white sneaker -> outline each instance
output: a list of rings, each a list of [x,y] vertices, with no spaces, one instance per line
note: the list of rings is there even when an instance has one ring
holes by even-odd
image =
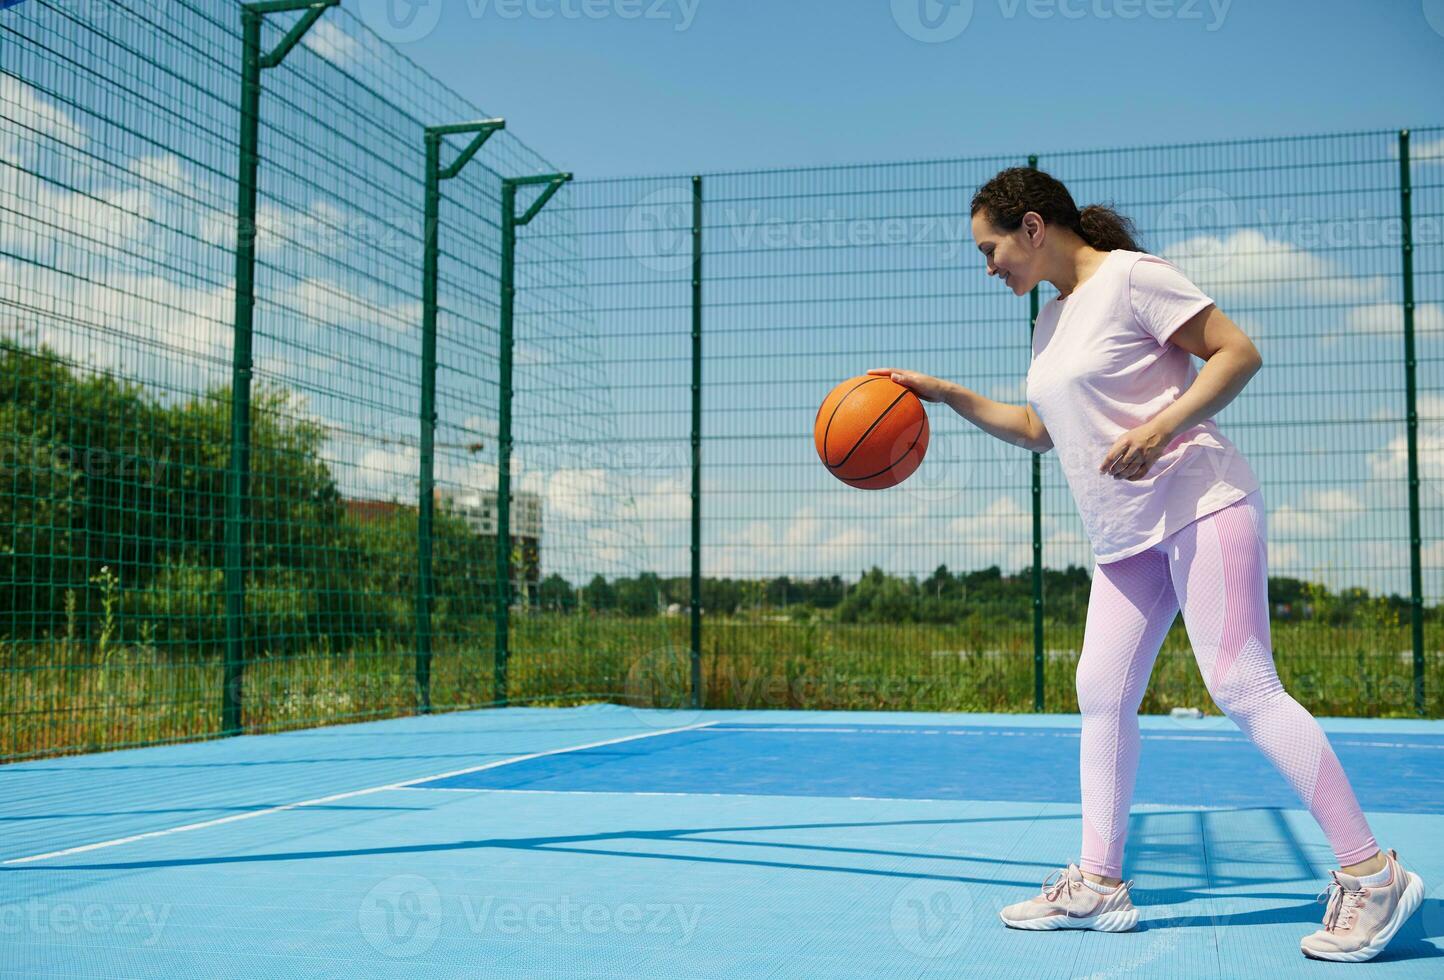
[[[1070,863],[1067,868],[1056,871],[1044,880],[1041,894],[1025,901],[1008,906],[999,912],[1003,922],[1011,928],[1028,930],[1085,929],[1109,932],[1121,932],[1133,929],[1140,918],[1132,904],[1129,892],[1131,882],[1123,882],[1108,894],[1102,894],[1088,885],[1077,866]]]
[[[1350,962],[1368,961],[1381,952],[1403,924],[1421,905],[1425,889],[1420,877],[1402,868],[1395,851],[1391,850],[1384,855],[1391,879],[1383,886],[1363,887],[1356,877],[1332,870],[1332,882],[1320,897],[1328,899],[1323,928],[1301,940],[1301,950],[1306,957],[1323,960]]]

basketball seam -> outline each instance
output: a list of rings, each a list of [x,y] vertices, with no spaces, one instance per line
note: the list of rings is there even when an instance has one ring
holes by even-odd
[[[925,419],[924,425],[919,427],[918,433],[910,446],[900,457],[883,470],[868,476],[851,478],[841,477],[844,482],[853,483],[873,479],[886,473],[908,457],[920,440],[927,423]]]
[[[874,377],[869,377],[864,379],[843,395],[834,406],[823,433],[823,461],[830,470],[835,467],[827,459],[827,454],[831,425],[837,412],[846,398],[864,385],[878,379]],[[819,415],[822,407],[819,407]],[[838,466],[843,465],[839,462]]]
[[[829,468],[835,470],[844,466],[869,435],[891,411],[898,404],[908,395],[909,391],[905,388],[869,426],[858,438],[842,459],[836,464],[827,464]],[[847,396],[838,402],[838,409]],[[858,389],[854,388],[852,391],[848,392],[848,396]],[[829,431],[830,429],[831,417],[829,420]],[[835,407],[834,416],[837,409]]]

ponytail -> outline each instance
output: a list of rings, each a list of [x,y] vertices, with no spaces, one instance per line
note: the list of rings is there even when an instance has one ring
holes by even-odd
[[[1101,251],[1125,250],[1141,251],[1132,222],[1112,208],[1104,205],[1089,205],[1080,211],[1066,187],[1059,180],[1044,172],[1030,167],[1016,167],[1003,170],[979,189],[972,199],[970,212],[973,216],[983,210],[994,226],[1003,231],[1011,232],[1021,227],[1024,214],[1037,212],[1046,223],[1069,228],[1091,247]]]
[[[1142,251],[1135,239],[1133,222],[1110,207],[1096,204],[1085,206],[1080,212],[1078,224],[1074,229],[1088,245],[1101,251],[1126,250],[1131,251]]]

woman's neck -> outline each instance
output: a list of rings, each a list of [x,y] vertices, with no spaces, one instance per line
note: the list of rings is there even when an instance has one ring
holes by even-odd
[[[1093,275],[1108,257],[1109,253],[1097,250],[1081,242],[1078,247],[1062,257],[1059,272],[1046,278],[1059,292],[1059,298],[1067,298],[1084,282]]]

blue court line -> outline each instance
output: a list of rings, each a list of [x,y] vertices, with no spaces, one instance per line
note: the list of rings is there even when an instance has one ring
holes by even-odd
[[[1027,728],[745,724],[722,722],[711,727],[643,741],[546,757],[498,769],[419,783],[420,788],[699,793],[723,791],[731,794],[1076,803],[1079,797],[1077,732]],[[1215,807],[1300,807],[1294,792],[1260,752],[1239,733],[1144,732],[1134,802],[1148,804]],[[1366,810],[1444,814],[1444,735],[1415,733],[1396,739],[1338,734],[1330,739]]]

